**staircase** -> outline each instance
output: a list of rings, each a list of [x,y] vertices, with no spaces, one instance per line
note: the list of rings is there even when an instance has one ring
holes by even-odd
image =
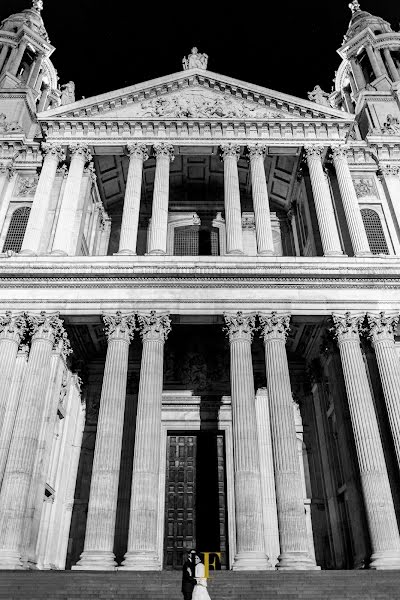
[[[400,600],[400,571],[378,571],[266,572],[234,572],[224,571],[215,573],[209,583],[209,592],[212,600]],[[183,600],[180,592],[181,576],[179,572],[160,572],[154,573],[130,572],[56,571],[0,571],[0,600],[175,600]]]

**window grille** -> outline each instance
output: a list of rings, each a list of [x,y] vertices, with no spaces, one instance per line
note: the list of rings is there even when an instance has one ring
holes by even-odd
[[[219,232],[218,228],[213,228],[211,231],[211,256],[218,256],[220,252],[219,251]]]
[[[365,208],[360,210],[371,252],[374,254],[389,254],[388,246],[385,237],[380,218],[376,211],[368,208]]]
[[[174,255],[183,256],[199,256],[199,226],[185,226],[183,227],[178,227],[174,229]]]
[[[3,252],[10,250],[18,253],[21,249],[28,221],[31,208],[27,206],[22,206],[24,207],[17,208],[12,215],[3,248]]]

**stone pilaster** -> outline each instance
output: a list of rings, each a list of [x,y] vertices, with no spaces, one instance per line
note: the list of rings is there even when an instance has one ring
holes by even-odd
[[[305,147],[305,151],[307,163],[309,169],[310,177],[318,223],[320,232],[324,256],[338,256],[343,255],[340,242],[334,211],[333,203],[322,165],[322,157],[324,149],[322,146],[310,145]]]
[[[168,209],[169,199],[169,178],[170,164],[174,159],[174,151],[172,146],[168,144],[159,144],[154,146],[154,151],[156,158],[156,165],[154,186],[152,214],[149,235],[148,250],[148,254],[162,255],[166,254],[167,246]]]
[[[400,569],[400,539],[391,492],[375,410],[360,347],[359,329],[364,317],[348,313],[333,315],[333,322],[340,353],[357,455],[366,514],[369,529],[372,553],[369,567],[375,569]]]
[[[45,222],[48,217],[48,212],[51,193],[55,179],[57,169],[59,162],[65,160],[65,152],[59,145],[52,143],[42,143],[42,153],[45,155],[42,168],[29,217],[20,255],[35,255],[39,253],[41,238]]]
[[[103,315],[108,344],[101,396],[91,483],[89,501],[84,550],[75,569],[98,570],[110,570],[116,567],[115,557],[113,552],[122,441],[127,379],[129,347],[135,328],[133,315],[123,315],[118,311],[116,315]]]
[[[136,251],[138,224],[140,205],[143,168],[143,164],[148,158],[145,145],[137,143],[127,145],[127,150],[130,158],[126,186],[124,201],[122,221],[119,248],[118,254],[131,255],[135,255]]]
[[[0,200],[4,190],[9,180],[13,177],[15,173],[14,164],[14,160],[0,160]]]
[[[243,249],[241,210],[239,181],[237,164],[240,154],[240,146],[228,144],[221,147],[221,155],[224,165],[224,198],[225,210],[226,232],[226,254],[243,255]]]
[[[87,146],[84,144],[76,144],[69,147],[71,158],[68,174],[65,186],[52,249],[52,254],[60,256],[67,255],[75,255],[76,249],[73,244],[77,213],[79,205],[80,193],[81,186],[85,164],[92,158]]]
[[[297,441],[293,410],[293,405],[288,364],[285,345],[289,326],[290,316],[273,312],[269,315],[260,315],[261,333],[265,348],[267,388],[269,400],[271,427],[275,473],[275,482],[280,540],[280,552],[277,568],[281,570],[288,570],[292,569],[303,570],[316,569],[315,563],[309,554],[302,482],[297,450]]]
[[[248,155],[250,163],[253,204],[256,229],[257,249],[259,255],[274,255],[274,249],[269,204],[268,191],[264,165],[266,146],[256,145],[248,147]]]
[[[400,164],[396,163],[380,163],[380,170],[390,198],[390,203],[396,218],[398,231],[400,231],[400,205],[399,201],[400,195]]]
[[[251,345],[255,323],[255,315],[247,315],[240,312],[233,314],[225,314],[226,330],[229,336],[230,348],[230,363],[232,410],[234,451],[236,527],[236,555],[234,560],[233,569],[238,570],[264,570],[269,567],[265,552],[261,497],[260,475],[257,431],[254,398],[254,384],[251,349]]]
[[[389,48],[383,48],[383,52],[390,75],[395,82],[400,80],[400,74],[395,64]]]
[[[45,395],[50,371],[50,362],[53,345],[65,333],[58,313],[50,314],[43,312],[38,315],[28,315],[28,320],[32,333],[32,342],[26,371],[5,470],[0,495],[0,569],[18,569],[22,567],[21,556],[21,544],[23,532],[25,513],[38,444],[41,424],[43,417],[43,399]]]
[[[372,254],[370,250],[368,241],[362,219],[357,197],[347,159],[347,148],[343,146],[332,147],[332,155],[342,199],[345,215],[355,256],[371,256]]]
[[[370,314],[367,315],[369,326],[369,335],[375,352],[387,410],[398,463],[400,468],[400,362],[395,348],[394,333],[399,320],[398,315],[386,315],[383,311],[376,315]]]
[[[122,568],[126,570],[161,570],[162,557],[158,557],[157,540],[159,482],[162,396],[164,343],[170,330],[170,318],[151,310],[150,314],[139,314],[138,319],[143,345],[137,410],[133,468],[128,545]]]

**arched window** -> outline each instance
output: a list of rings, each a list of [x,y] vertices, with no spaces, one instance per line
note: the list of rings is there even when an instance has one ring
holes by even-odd
[[[371,252],[374,254],[389,254],[388,246],[385,237],[380,218],[376,211],[368,208],[361,209],[361,213],[365,229]]]
[[[26,206],[23,206],[15,210],[12,216],[7,233],[3,248],[3,252],[10,250],[17,252],[21,251],[22,244],[31,208]]]

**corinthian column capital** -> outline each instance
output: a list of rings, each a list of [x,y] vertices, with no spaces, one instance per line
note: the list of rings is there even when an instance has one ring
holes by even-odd
[[[255,315],[251,314],[243,314],[240,310],[236,313],[225,313],[224,316],[226,325],[224,329],[229,337],[229,342],[232,343],[238,341],[246,341],[251,342],[252,340],[255,327]]]
[[[395,314],[391,315],[388,315],[383,311],[376,315],[369,313],[367,315],[367,319],[369,327],[369,332],[368,336],[371,340],[373,344],[380,341],[385,341],[387,340],[394,341],[394,335],[395,329],[399,321],[399,316]]]
[[[386,177],[396,177],[400,176],[400,164],[380,163],[379,165],[381,173]]]
[[[147,151],[147,147],[145,144],[135,143],[130,143],[128,144],[127,145],[127,151],[129,156],[134,158],[138,158],[142,160],[143,162],[147,160],[148,160],[149,157]],[[172,152],[173,152],[173,148],[171,147],[172,148]]]
[[[266,145],[258,144],[253,144],[255,145],[251,145],[247,146],[247,156],[249,159],[251,161],[259,158],[264,159],[266,153],[267,147]]]
[[[70,344],[62,321],[59,317],[59,312],[48,313],[42,311],[38,314],[31,314],[27,315],[27,320],[32,336],[32,340],[39,339],[46,340],[52,342],[53,347],[59,347],[65,356],[71,353]]]
[[[348,341],[359,341],[361,324],[364,320],[364,315],[353,315],[349,312],[342,314],[332,314],[333,325],[332,332],[340,345],[342,343]]]
[[[305,155],[307,159],[312,158],[322,158],[323,153],[324,151],[324,147],[320,145],[313,144],[309,144],[304,146]]]
[[[76,143],[78,144],[73,144],[69,146],[69,150],[72,158],[77,157],[81,158],[84,162],[85,163],[91,161],[92,157],[92,156],[87,145],[80,143]]]
[[[153,147],[154,153],[156,157],[156,159],[163,158],[161,157],[168,158],[171,163],[174,159],[174,149],[172,145],[164,143],[159,143],[161,144],[155,144]]]
[[[335,146],[331,146],[331,153],[333,158],[343,158],[347,159],[347,156],[349,148],[347,146],[343,145],[333,145]]]
[[[233,144],[229,143],[230,144],[221,145],[220,150],[221,159],[224,161],[227,158],[232,157],[236,159],[238,162],[240,155],[240,145]]]
[[[129,343],[133,339],[136,326],[135,318],[134,314],[129,314],[123,315],[120,310],[113,314],[103,314],[102,316],[104,323],[104,327],[108,342],[118,339],[123,340]]]
[[[152,311],[148,314],[138,314],[137,317],[141,336],[143,341],[160,341],[165,342],[169,333],[171,330],[171,322],[170,317],[166,314],[157,314],[156,311]]]
[[[41,147],[42,153],[46,156],[50,156],[56,160],[57,160],[57,163],[62,162],[66,157],[65,152],[61,145],[53,142],[42,142]]]
[[[26,316],[23,312],[12,316],[12,311],[7,311],[4,316],[0,316],[0,339],[8,339],[16,342],[19,344],[21,340],[24,336],[27,328],[27,321]]]
[[[276,339],[286,342],[287,336],[290,329],[290,314],[278,314],[275,310],[269,315],[265,315],[263,314],[259,315],[261,336],[265,342]]]

